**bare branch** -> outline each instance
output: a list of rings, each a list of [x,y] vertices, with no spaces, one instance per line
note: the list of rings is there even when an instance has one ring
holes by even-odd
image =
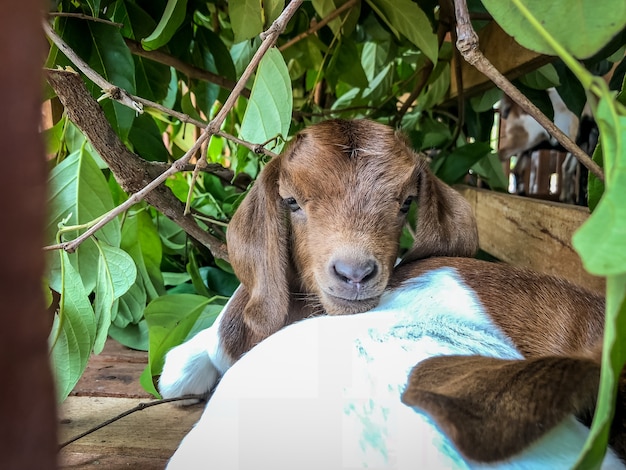
[[[87,15],[80,13],[58,12],[48,12],[48,17],[64,17],[73,18],[90,21],[102,23],[121,28],[125,25],[121,23],[114,22],[104,18],[100,18]]]
[[[571,153],[599,179],[604,182],[604,174],[601,168],[579,147],[548,118],[505,77],[492,64],[479,49],[479,39],[471,24],[468,8],[465,0],[454,0],[456,19],[457,42],[456,46],[465,60],[485,75],[499,88],[536,120],[551,135],[567,150]]]

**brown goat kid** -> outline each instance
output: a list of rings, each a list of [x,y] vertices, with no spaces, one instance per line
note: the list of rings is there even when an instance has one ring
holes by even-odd
[[[431,417],[454,446],[430,447],[423,454],[434,461],[503,462],[501,469],[537,459],[557,465],[573,461],[586,432],[572,416],[588,421],[595,404],[603,328],[604,299],[567,282],[533,272],[471,259],[478,247],[478,234],[470,205],[459,194],[432,175],[426,161],[410,148],[404,137],[388,127],[368,121],[331,120],[310,127],[297,134],[284,152],[266,165],[228,227],[228,245],[232,266],[241,284],[212,327],[170,351],[158,386],[164,397],[208,393],[225,373],[201,420],[177,453],[172,468],[202,468],[204,464],[219,468],[307,468],[299,452],[281,453],[281,445],[292,446],[311,456],[310,468],[339,468],[331,453],[323,464],[314,459],[339,441],[355,453],[356,468],[380,464],[359,441],[361,435],[377,435],[385,447],[384,455],[399,455],[414,463],[414,448],[405,433],[433,433],[433,443],[442,437],[423,416]],[[626,383],[623,379],[611,440],[612,449],[604,468],[621,468],[615,455],[626,458]],[[298,413],[315,409],[323,429],[336,429],[336,418],[352,423],[341,439],[322,433],[313,441]],[[414,245],[398,265],[399,241],[409,207],[414,200],[419,211]],[[258,447],[273,451],[266,459],[239,466],[232,453],[257,456]],[[282,416],[286,419],[275,435],[264,431],[266,425]],[[396,417],[387,423],[368,424],[373,412]],[[372,406],[364,420],[352,413],[364,400]],[[327,397],[338,399],[338,414],[327,415]],[[235,451],[229,445],[253,434],[254,440]],[[296,414],[284,411],[299,400],[306,400]],[[343,381],[346,376],[364,387],[353,390]],[[262,405],[239,409],[240,405],[261,400]],[[388,461],[380,468],[408,468]],[[284,456],[283,467],[273,465],[275,456]],[[560,454],[551,449],[568,439]],[[317,390],[307,386],[312,376]],[[247,422],[241,429],[231,426]]]
[[[477,229],[468,202],[433,175],[424,159],[412,150],[402,136],[386,126],[369,121],[347,121],[333,120],[312,126],[299,133],[282,155],[267,164],[256,183],[233,217],[227,233],[231,264],[242,285],[226,311],[221,326],[225,349],[234,360],[254,345],[287,324],[314,314],[325,313],[333,315],[361,313],[376,306],[387,285],[398,256],[399,240],[411,202],[416,199],[419,209],[415,247],[403,258],[405,262],[430,256],[473,256],[478,247]]]

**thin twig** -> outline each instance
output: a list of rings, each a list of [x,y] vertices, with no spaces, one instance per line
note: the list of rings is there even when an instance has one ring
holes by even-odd
[[[114,22],[104,18],[100,18],[87,15],[80,13],[58,12],[48,12],[48,17],[64,17],[73,18],[90,21],[102,23],[120,28],[122,28],[124,25],[121,23]]]
[[[316,32],[345,11],[351,8],[357,4],[361,0],[350,0],[345,3],[332,12],[324,18],[312,26],[306,31],[296,36],[284,44],[279,47],[279,51],[283,51],[303,39],[312,34]]]
[[[500,72],[490,62],[479,49],[479,39],[471,24],[468,8],[465,0],[454,0],[456,21],[457,40],[456,46],[465,60],[485,75],[497,86],[532,117],[568,151],[572,154],[600,180],[604,182],[604,174],[601,168],[578,146],[548,118]]]
[[[45,19],[42,23],[44,31],[48,37],[70,61],[94,83],[101,88],[105,95],[104,96],[109,97],[115,100],[139,113],[143,113],[143,107],[139,102],[135,101],[130,93],[123,89],[110,83],[97,73],[65,43],[49,24]]]
[[[139,403],[137,406],[101,423],[94,427],[73,437],[59,445],[58,450],[60,450],[72,443],[109,425],[133,413],[158,405],[179,401],[196,399],[197,400],[207,400],[207,395],[187,395],[187,396],[171,398],[161,399],[150,402]]]

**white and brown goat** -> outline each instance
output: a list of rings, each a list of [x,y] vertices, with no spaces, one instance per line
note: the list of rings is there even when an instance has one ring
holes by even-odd
[[[203,415],[172,458],[169,468],[272,469],[410,468],[562,468],[573,463],[589,431],[576,417],[587,421],[595,406],[604,310],[603,299],[561,280],[471,258],[478,246],[476,226],[468,202],[432,175],[426,163],[394,130],[374,122],[333,120],[314,125],[298,134],[283,154],[269,162],[229,225],[228,240],[232,265],[242,283],[213,326],[168,353],[158,388],[165,397],[208,392],[223,375]],[[419,205],[415,244],[396,267],[401,232],[411,201]],[[625,454],[623,424],[617,419],[604,468],[623,468],[618,456]]]

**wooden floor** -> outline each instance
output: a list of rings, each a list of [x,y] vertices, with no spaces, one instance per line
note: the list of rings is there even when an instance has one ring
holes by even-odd
[[[182,408],[172,404],[161,404],[131,414],[63,448],[60,452],[59,467],[63,469],[91,469],[95,468],[111,470],[123,469],[144,470],[163,469],[181,440],[199,418],[204,405],[198,405]],[[87,430],[143,403],[149,402],[154,399],[140,387],[139,378],[147,362],[147,353],[130,350],[110,340],[101,355],[92,357],[87,370],[73,392],[61,406],[59,412],[59,442],[63,443]]]

